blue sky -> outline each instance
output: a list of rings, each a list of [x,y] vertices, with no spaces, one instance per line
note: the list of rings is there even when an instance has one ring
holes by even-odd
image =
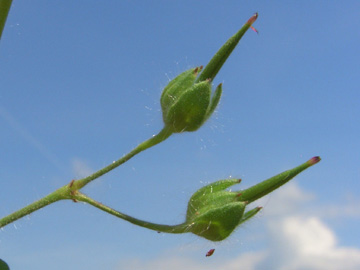
[[[0,216],[4,216],[49,193],[70,181],[100,169],[159,131],[163,127],[159,99],[162,89],[170,79],[188,68],[206,64],[221,45],[245,23],[255,11],[260,14],[255,26],[261,34],[249,30],[215,79],[214,84],[223,83],[223,94],[220,104],[212,118],[197,132],[174,135],[161,144],[140,154],[119,168],[87,186],[83,191],[95,199],[130,215],[157,223],[176,224],[184,220],[187,202],[191,194],[206,183],[230,177],[242,178],[241,187],[247,187],[319,155],[323,160],[271,195],[254,203],[264,207],[260,214],[240,228],[225,241],[216,244],[189,234],[177,235],[159,234],[127,223],[89,206],[69,201],[59,202],[7,226],[0,231],[0,256],[14,269],[232,269],[310,269],[360,269],[360,264],[359,157],[360,77],[358,1],[325,1],[305,2],[279,1],[274,4],[267,1],[108,1],[104,4],[97,1],[14,1],[0,44],[0,181],[2,188]],[[214,256],[205,258],[206,251],[215,247]]]

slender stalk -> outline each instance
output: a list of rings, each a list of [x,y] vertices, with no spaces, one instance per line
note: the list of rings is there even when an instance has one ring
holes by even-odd
[[[1,219],[0,220],[0,229],[8,224],[13,222],[25,216],[30,214],[35,211],[40,209],[50,204],[60,200],[67,199],[71,199],[72,195],[68,185],[65,186],[60,188],[55,191],[44,197],[13,213]]]
[[[69,199],[76,200],[75,196],[76,192],[92,181],[97,178],[109,172],[124,163],[137,154],[163,141],[169,137],[172,133],[171,128],[164,128],[156,135],[151,138],[140,144],[135,148],[127,154],[118,160],[89,176],[84,178],[70,183],[58,189],[50,194],[39,200],[1,219],[0,220],[0,228],[37,210],[57,201],[65,199]]]
[[[127,161],[137,154],[163,141],[169,137],[172,133],[171,129],[166,127],[165,127],[156,135],[140,144],[126,155],[116,161],[115,161],[102,169],[89,176],[79,180],[75,181],[73,185],[75,189],[79,190],[80,189],[92,181],[101,176],[109,172]]]
[[[0,0],[0,41],[1,39],[2,33],[4,28],[7,17],[12,3],[12,0]]]
[[[152,230],[159,232],[170,233],[176,234],[188,232],[189,224],[184,223],[177,225],[166,225],[153,223],[141,220],[130,216],[115,210],[96,201],[82,193],[76,192],[73,197],[78,201],[81,201],[89,204],[99,209],[117,217],[127,221],[133,224]]]
[[[101,169],[89,176],[78,180],[74,180],[69,184],[57,190],[45,197],[1,219],[0,220],[0,228],[43,207],[59,200],[66,199],[78,200],[74,195],[80,196],[79,200],[85,200],[78,191],[92,181],[116,168],[130,159],[137,154],[167,139],[174,131],[174,127],[170,125],[165,125],[165,127],[156,135],[140,144],[127,154],[116,161]],[[243,35],[257,18],[257,14],[254,14],[248,21],[237,33],[227,41],[210,61],[198,78],[198,82],[214,78]],[[154,230],[159,231],[177,233],[184,232],[188,226],[183,224],[172,226],[163,225],[151,223],[136,219],[104,206],[86,197],[87,202],[101,209],[135,224]],[[11,5],[12,0],[0,0],[0,38],[6,19],[7,15]],[[221,86],[216,92],[215,102],[211,106],[211,112],[215,109],[221,94]]]

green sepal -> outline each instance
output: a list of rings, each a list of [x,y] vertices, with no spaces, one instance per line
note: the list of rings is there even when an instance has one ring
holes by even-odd
[[[202,68],[192,68],[186,71],[185,71],[176,77],[168,83],[168,84],[163,90],[160,100],[161,106],[163,113],[163,117],[166,117],[168,111],[171,107],[178,99],[182,93],[193,85],[195,80],[197,76],[197,71],[201,69]]]
[[[244,213],[244,214],[240,222],[239,221],[239,225],[247,221],[257,214],[262,208],[263,207],[257,207],[255,208],[250,210]]]
[[[190,200],[196,200],[199,198],[197,197],[203,196],[207,194],[223,190],[241,182],[241,180],[239,179],[227,179],[223,180],[219,180],[215,182],[209,184],[197,190],[192,196]]]
[[[187,213],[186,218],[187,216],[187,221],[192,220],[195,215],[204,212],[203,208],[207,208],[211,205],[217,204],[218,206],[222,205],[226,202],[235,201],[236,193],[232,194],[228,191],[224,191],[227,188],[240,182],[240,180],[236,179],[228,179],[224,180],[221,180],[210,184],[201,188],[194,193],[190,199],[188,204]],[[222,191],[224,192],[220,193]]]
[[[220,207],[229,203],[235,202],[238,201],[238,194],[233,192],[227,191],[217,191],[219,192],[212,193],[202,197],[198,200],[194,201],[195,202],[190,201],[188,206],[187,215],[187,222],[191,221],[192,219],[196,218],[197,215],[200,215],[204,213],[210,209]]]
[[[194,131],[201,127],[205,120],[206,113],[208,109],[210,103],[211,89],[211,84],[209,81],[205,81],[194,85],[188,89],[183,92],[171,106],[168,110],[166,115],[164,115],[164,119],[165,125],[170,126],[174,132]]]
[[[238,225],[241,221],[247,202],[239,202],[239,195],[238,193],[225,190],[231,186],[239,183],[241,181],[237,179],[227,179],[225,180],[221,180],[210,184],[196,191],[190,199],[187,210],[186,223],[189,224],[189,230],[193,233],[212,241],[221,241],[231,234],[231,233]]]
[[[222,84],[219,84],[216,89],[214,93],[210,102],[210,104],[204,120],[205,121],[212,115],[218,104],[220,100],[222,93]]]
[[[245,209],[246,203],[242,202],[232,202],[234,203],[229,203],[221,207],[211,209],[207,211],[203,214],[194,219],[189,229],[193,233],[199,236],[207,239],[213,241],[219,241],[223,240],[229,236],[234,230],[238,225],[242,218]]]

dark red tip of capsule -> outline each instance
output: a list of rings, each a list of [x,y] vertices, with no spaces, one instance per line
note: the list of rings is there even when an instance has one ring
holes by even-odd
[[[250,26],[255,22],[258,17],[258,13],[255,13],[247,22],[247,24],[250,24]]]
[[[316,156],[312,158],[308,161],[311,165],[313,165],[319,162],[321,159],[319,156]]]
[[[215,250],[216,249],[211,249],[206,253],[206,257],[212,256]]]

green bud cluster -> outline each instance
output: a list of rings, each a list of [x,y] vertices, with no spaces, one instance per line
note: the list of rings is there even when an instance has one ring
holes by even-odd
[[[192,68],[182,73],[169,82],[163,90],[160,100],[163,115],[164,127],[158,134],[143,142],[127,154],[100,170],[87,177],[73,181],[41,199],[5,217],[0,220],[0,228],[43,207],[60,200],[70,199],[75,202],[82,201],[113,215],[139,226],[160,232],[171,233],[186,233],[190,232],[211,241],[221,241],[227,238],[239,225],[255,216],[263,207],[257,207],[246,211],[249,204],[270,193],[284,184],[301,172],[320,161],[320,157],[315,157],[300,165],[261,182],[247,189],[238,191],[230,191],[226,189],[241,182],[239,179],[229,179],[217,181],[201,188],[193,194],[188,203],[186,218],[183,223],[176,225],[166,225],[153,223],[138,219],[115,210],[100,203],[83,194],[79,190],[92,181],[121,165],[137,154],[165,140],[173,133],[189,132],[198,130],[214,112],[220,100],[222,93],[222,84],[218,85],[212,94],[212,82],[217,74],[244,34],[250,27],[257,32],[252,26],[258,16],[256,12],[244,25],[241,29],[224,44],[205,67]],[[0,270],[5,270],[9,269],[8,265],[0,258]],[[0,37],[5,21],[0,22]],[[205,256],[211,256],[215,249],[211,249]],[[7,15],[10,4],[3,11]]]
[[[176,225],[170,225],[158,224],[138,219],[117,211],[93,200],[78,191],[76,200],[88,203],[109,213],[132,223],[136,225],[160,232],[179,234],[180,233],[192,233],[196,235],[212,241],[221,241],[225,239],[241,224],[255,216],[263,207],[256,207],[250,210],[245,209],[250,203],[268,194],[288,182],[298,174],[320,161],[320,157],[314,157],[302,164],[292,169],[283,172],[259,183],[244,190],[234,191],[226,190],[234,185],[240,183],[240,179],[229,179],[217,181],[203,187],[196,191],[191,197],[188,203],[186,218],[183,223]]]
[[[220,180],[201,188],[193,194],[189,201],[186,216],[187,231],[191,232],[197,235],[212,241],[221,241],[228,237],[239,225],[248,220],[260,211],[263,207],[256,207],[246,212],[245,209],[248,204],[270,193],[289,181],[302,171],[319,162],[321,157],[315,157],[302,164],[292,169],[288,170],[261,182],[247,189],[239,191],[229,191],[225,189],[237,184],[242,180],[234,179]]]
[[[160,101],[163,114],[163,119],[165,126],[169,128],[172,132],[177,133],[188,131],[194,131],[200,128],[205,121],[209,118],[217,106],[221,96],[222,90],[221,83],[216,89],[212,98],[211,96],[212,88],[210,78],[200,82],[195,82],[199,71],[201,71],[202,67],[190,69],[182,73],[172,80],[163,90]]]
[[[212,241],[221,241],[228,237],[235,229],[239,225],[258,212],[261,208],[255,208],[256,212],[250,216],[248,212],[244,214],[247,203],[241,200],[241,193],[228,191],[226,189],[231,186],[240,183],[240,180],[234,179],[227,179],[218,181],[204,187],[203,187],[193,194],[188,204],[186,219],[186,223],[189,224],[189,230],[193,233]]]
[[[245,23],[243,27],[224,44],[213,57],[205,67],[204,70],[200,67],[190,69],[182,73],[169,82],[169,83],[163,90],[160,101],[163,115],[163,120],[165,125],[165,129],[173,133],[179,133],[187,131],[197,131],[213,113],[219,102],[222,92],[222,84],[218,85],[212,97],[211,98],[212,87],[211,83],[244,34],[258,17],[257,12]]]

